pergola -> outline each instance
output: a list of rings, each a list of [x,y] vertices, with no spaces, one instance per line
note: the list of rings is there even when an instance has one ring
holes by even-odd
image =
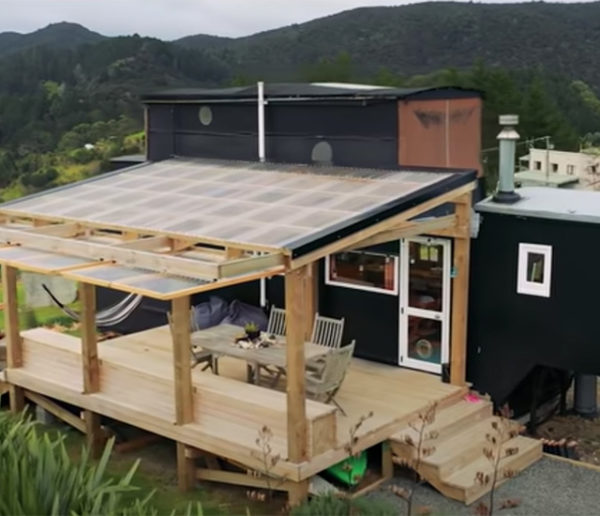
[[[285,274],[285,307],[287,314],[287,430],[288,460],[299,464],[307,459],[307,435],[303,345],[317,308],[317,262],[329,254],[422,234],[443,235],[454,239],[451,332],[451,383],[461,386],[465,383],[466,316],[468,283],[471,193],[475,186],[475,171],[419,170],[376,170],[204,160],[174,159],[137,166],[0,205],[0,259],[4,292],[8,373],[22,364],[16,289],[17,270],[59,275],[79,282],[82,311],[82,357],[84,394],[99,391],[99,362],[95,323],[95,285],[172,302],[173,327],[174,399],[177,426],[193,420],[189,317],[190,295],[280,274]],[[98,440],[99,414],[85,410],[86,431],[92,444]],[[20,410],[24,405],[23,388],[10,384],[11,409]],[[431,210],[447,203],[454,204],[453,214],[436,217],[428,215]],[[306,492],[306,483],[299,482],[296,497]],[[178,442],[178,457],[183,458],[186,446]]]

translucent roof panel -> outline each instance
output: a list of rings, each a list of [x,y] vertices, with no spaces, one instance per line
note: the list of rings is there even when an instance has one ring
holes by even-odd
[[[221,244],[228,242],[246,245],[250,248],[295,249],[325,235],[333,235],[353,224],[361,223],[373,216],[376,222],[379,212],[391,217],[390,206],[399,213],[411,199],[426,200],[447,190],[449,186],[458,186],[474,179],[474,174],[433,171],[357,169],[352,168],[186,159],[171,159],[112,173],[3,204],[0,209],[6,213],[68,221],[127,230],[149,231]],[[464,179],[456,183],[460,175]]]
[[[16,267],[25,270],[51,272],[57,272],[85,266],[89,264],[94,264],[93,260],[31,249],[19,246],[7,247],[0,248],[0,264],[4,264]]]

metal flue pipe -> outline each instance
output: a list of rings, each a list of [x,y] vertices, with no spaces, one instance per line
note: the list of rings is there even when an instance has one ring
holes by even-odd
[[[495,202],[502,203],[515,203],[521,198],[514,190],[515,157],[516,143],[520,136],[514,127],[518,124],[518,115],[509,114],[499,116],[499,123],[503,127],[497,138],[499,141],[499,173],[498,190],[493,198]]]
[[[264,88],[264,82],[260,80],[257,84],[258,94],[258,156],[261,163],[265,162],[265,111]]]

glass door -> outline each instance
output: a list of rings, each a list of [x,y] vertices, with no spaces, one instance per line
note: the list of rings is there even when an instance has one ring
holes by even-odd
[[[400,365],[441,374],[442,364],[448,361],[449,353],[450,272],[451,240],[420,237],[401,240],[400,289]]]

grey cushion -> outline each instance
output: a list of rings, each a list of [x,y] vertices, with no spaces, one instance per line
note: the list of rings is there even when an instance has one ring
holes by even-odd
[[[223,299],[216,296],[210,296],[209,301],[201,303],[193,307],[193,315],[197,329],[204,329],[220,324],[229,312],[229,304]]]
[[[237,300],[235,300],[230,304],[228,315],[222,321],[222,323],[232,324],[243,327],[248,323],[251,322],[255,323],[261,331],[265,331],[267,327],[267,317],[262,308],[244,303]]]

